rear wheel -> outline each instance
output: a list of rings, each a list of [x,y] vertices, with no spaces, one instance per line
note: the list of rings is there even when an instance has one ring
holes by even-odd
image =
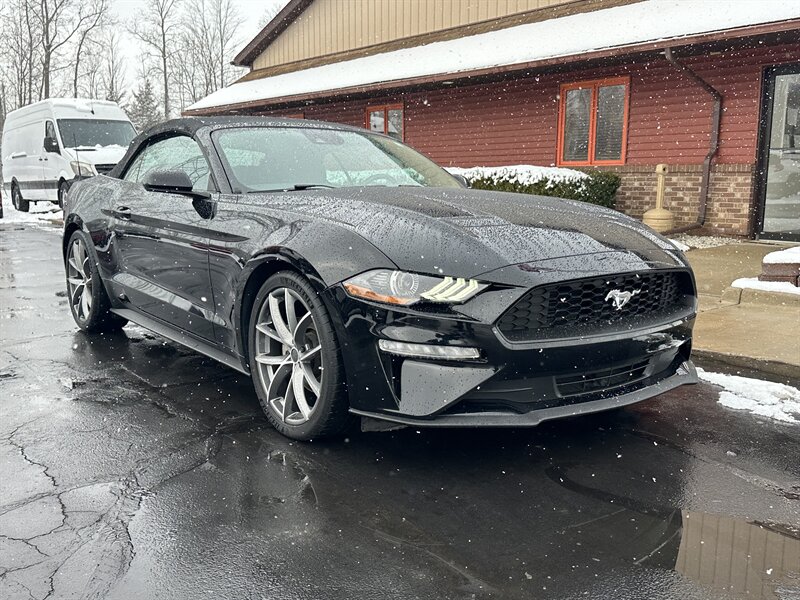
[[[23,212],[29,212],[29,201],[24,199],[18,186],[16,184],[12,186],[12,203],[16,210]]]
[[[110,312],[110,302],[100,279],[99,273],[89,248],[89,237],[83,232],[77,229],[70,238],[68,245],[66,259],[67,291],[69,303],[74,320],[80,328],[90,333],[107,332],[120,330],[128,321]]]
[[[344,374],[340,352],[327,310],[309,283],[294,272],[281,272],[269,278],[258,293],[251,314],[249,334],[249,353],[252,379],[263,410],[274,427],[288,437],[303,440],[343,433],[355,420],[348,414],[348,401],[343,382]]]

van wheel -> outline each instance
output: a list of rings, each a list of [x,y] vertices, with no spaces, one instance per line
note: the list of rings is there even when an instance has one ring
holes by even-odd
[[[68,191],[68,187],[65,181],[61,181],[59,184],[58,189],[57,203],[59,207],[63,210],[67,192]]]
[[[19,189],[17,185],[12,186],[12,202],[16,210],[23,212],[29,212],[29,201],[23,198]]]

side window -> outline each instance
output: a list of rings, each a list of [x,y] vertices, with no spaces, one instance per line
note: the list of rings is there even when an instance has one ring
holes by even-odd
[[[45,126],[45,137],[50,137],[56,140],[56,136],[55,127],[52,121],[46,121]]]
[[[210,177],[210,172],[208,164],[198,144],[190,138],[185,136],[176,136],[158,141],[146,147],[135,157],[123,176],[123,180],[141,183],[148,172],[154,169],[171,170],[182,170],[188,175],[193,184],[193,189],[197,191],[209,191]]]

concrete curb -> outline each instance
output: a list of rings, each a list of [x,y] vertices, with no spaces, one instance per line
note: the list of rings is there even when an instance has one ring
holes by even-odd
[[[721,301],[727,304],[739,304],[746,303],[789,306],[796,306],[800,309],[800,295],[796,295],[787,293],[772,292],[742,288],[729,287],[722,293]]]
[[[755,370],[762,371],[784,378],[792,380],[796,380],[800,379],[800,365],[796,365],[777,361],[724,353],[701,349],[696,347],[692,349],[692,358],[698,358],[700,361],[705,360],[709,360],[751,371]]]

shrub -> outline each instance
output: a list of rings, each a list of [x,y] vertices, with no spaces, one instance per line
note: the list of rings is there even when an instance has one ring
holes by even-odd
[[[509,192],[558,197],[582,201],[614,209],[616,192],[622,180],[616,173],[598,170],[579,171],[571,169],[525,165],[517,166],[497,167],[449,168],[450,173],[464,175],[472,188]]]

